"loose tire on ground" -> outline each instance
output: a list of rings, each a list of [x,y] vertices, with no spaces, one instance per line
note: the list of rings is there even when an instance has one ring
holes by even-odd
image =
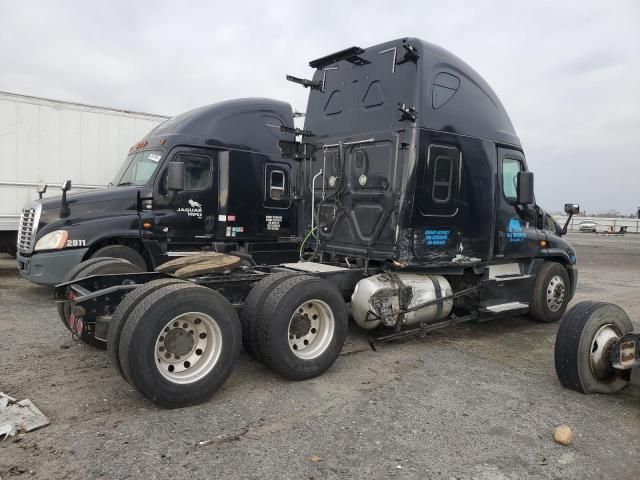
[[[139,266],[145,272],[148,268],[146,262],[142,255],[132,248],[124,245],[109,245],[98,249],[93,254],[92,252],[91,258],[104,257],[117,258],[126,260],[135,265]]]
[[[553,262],[545,262],[536,276],[532,292],[530,304],[529,315],[535,320],[540,322],[549,323],[555,322],[561,318],[566,310],[569,300],[570,287],[568,274],[565,268],[560,264]]]
[[[294,272],[278,272],[267,276],[255,284],[250,291],[247,297],[240,313],[240,317],[242,328],[242,339],[245,350],[256,360],[262,362],[263,360],[259,350],[259,340],[257,323],[259,318],[264,312],[264,305],[274,289],[281,283],[287,279],[301,274]]]
[[[347,328],[347,310],[342,295],[332,284],[323,279],[306,275],[297,275],[278,284],[265,301],[263,311],[257,317],[257,327],[260,355],[266,364],[287,378],[294,380],[303,380],[318,376],[331,366],[339,355],[345,341]]]
[[[559,327],[555,344],[555,368],[560,383],[566,388],[585,393],[614,393],[625,387],[628,382],[620,377],[618,373],[611,368],[609,360],[610,350],[615,340],[633,329],[632,323],[624,310],[614,304],[599,302],[580,302],[571,308],[564,317]]]
[[[168,285],[183,284],[192,285],[188,281],[171,278],[163,278],[146,283],[136,288],[126,295],[118,305],[113,314],[109,323],[107,338],[107,349],[110,361],[114,367],[123,378],[128,381],[123,372],[120,364],[119,353],[119,347],[121,334],[126,321],[132,310],[148,295],[158,289]]]
[[[70,270],[65,277],[66,282],[92,275],[108,274],[113,273],[136,273],[142,270],[138,267],[122,259],[106,258],[93,258],[80,263]],[[61,320],[66,329],[72,332],[69,322],[69,318],[71,311],[69,302],[57,303],[58,314]],[[104,349],[106,345],[104,341],[96,339],[92,334],[85,330],[80,337],[81,341],[95,347]]]
[[[165,286],[155,290],[140,301],[127,318],[120,337],[119,358],[124,375],[136,389],[152,402],[163,407],[174,408],[200,403],[208,399],[226,380],[235,368],[241,349],[241,325],[233,306],[220,294],[210,289],[194,285],[177,284]]]

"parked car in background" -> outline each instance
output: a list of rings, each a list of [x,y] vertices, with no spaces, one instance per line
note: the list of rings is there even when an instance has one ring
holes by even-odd
[[[597,229],[596,230],[597,224],[597,223],[593,221],[589,220],[585,221],[584,221],[579,224],[579,231],[582,232],[589,232],[596,233]]]

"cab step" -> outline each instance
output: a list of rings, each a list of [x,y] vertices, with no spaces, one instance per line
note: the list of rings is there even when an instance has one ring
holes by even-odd
[[[481,307],[480,311],[494,314],[498,314],[512,311],[521,310],[528,310],[529,306],[528,303],[519,302],[510,302],[492,305]]]
[[[505,275],[500,275],[493,278],[491,279],[497,282],[509,281],[520,280],[529,280],[533,279],[533,275],[525,274],[509,274]]]

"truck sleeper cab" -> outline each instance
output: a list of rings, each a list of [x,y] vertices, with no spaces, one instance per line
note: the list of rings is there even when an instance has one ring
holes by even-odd
[[[18,266],[22,276],[36,283],[53,285],[61,282],[72,268],[83,260],[102,256],[124,258],[147,271],[174,256],[204,249],[220,251],[243,250],[258,263],[273,263],[297,258],[296,244],[277,240],[296,236],[295,203],[291,200],[292,163],[282,159],[277,141],[293,138],[292,134],[281,131],[281,127],[293,127],[293,116],[290,104],[268,99],[238,99],[203,107],[172,118],[159,125],[133,147],[109,188],[80,193],[64,193],[62,198],[44,198],[23,209],[18,241]],[[169,187],[168,181],[170,166],[180,173],[182,185]]]
[[[528,313],[537,321],[558,321],[574,293],[577,279],[575,251],[562,236],[563,230],[534,202],[533,183],[520,142],[501,103],[482,78],[453,54],[419,39],[404,38],[364,49],[353,47],[310,62],[316,72],[311,80],[287,77],[310,90],[304,129],[294,131],[296,138],[279,141],[283,156],[299,174],[295,176],[297,234],[301,238],[300,261],[262,267],[240,266],[233,254],[218,260],[226,266],[182,281],[176,263],[166,263],[164,272],[81,276],[56,288],[55,297],[78,320],[106,342],[113,364],[142,394],[161,406],[176,407],[205,401],[230,376],[242,345],[252,357],[290,379],[303,380],[322,374],[338,358],[346,336],[349,301],[353,318],[362,329],[385,328],[376,341],[386,341],[464,322]],[[571,217],[579,208],[571,203],[564,208]]]
[[[560,235],[560,229],[536,203],[533,194],[533,174],[529,173],[523,149],[503,105],[488,85],[474,70],[446,50],[418,39],[407,38],[364,49],[354,47],[310,63],[316,69],[311,85],[304,130],[314,135],[303,139],[305,152],[316,152],[302,160],[304,185],[299,224],[314,230],[309,242],[317,260],[359,259],[366,265],[393,269],[398,276],[420,274],[432,285],[429,275],[442,275],[454,292],[466,285],[481,286],[473,299],[467,297],[455,303],[488,313],[521,313],[530,310],[539,320],[558,320],[576,287],[575,251]],[[385,321],[355,315],[356,322],[370,329]],[[550,286],[553,293],[547,302],[531,294],[536,290],[540,292]],[[548,286],[535,285],[541,271],[546,276],[552,270]],[[370,299],[355,292],[353,302],[367,306]],[[400,288],[395,280],[389,280],[385,288]]]

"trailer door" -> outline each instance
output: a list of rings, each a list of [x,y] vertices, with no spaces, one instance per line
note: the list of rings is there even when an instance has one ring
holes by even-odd
[[[536,215],[531,206],[516,205],[517,185],[518,172],[527,170],[525,158],[520,151],[503,148],[498,148],[497,159],[498,163],[497,170],[498,177],[496,193],[495,254],[496,258],[525,258],[535,256],[539,249],[538,244],[539,239],[536,227]]]

